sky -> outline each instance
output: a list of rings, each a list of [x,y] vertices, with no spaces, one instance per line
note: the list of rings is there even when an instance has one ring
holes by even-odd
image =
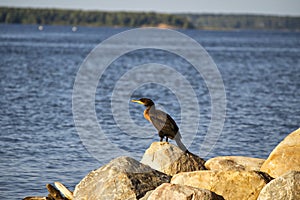
[[[0,0],[0,6],[19,7],[60,8],[90,10],[119,11],[149,11],[169,13],[206,13],[229,14],[257,14],[291,16],[300,16],[300,0],[147,0],[149,1],[141,0]]]

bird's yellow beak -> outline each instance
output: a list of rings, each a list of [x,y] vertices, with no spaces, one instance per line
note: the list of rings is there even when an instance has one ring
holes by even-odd
[[[140,104],[144,105],[144,103],[139,100],[131,100],[131,102],[139,103]]]

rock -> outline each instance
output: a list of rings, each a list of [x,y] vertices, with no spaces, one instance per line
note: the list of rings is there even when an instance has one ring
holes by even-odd
[[[195,200],[224,200],[224,198],[208,190],[204,189],[197,188],[189,186],[180,185],[167,183],[164,183],[154,190],[148,198],[147,200],[186,200],[190,199]]]
[[[300,128],[288,135],[271,153],[268,158],[264,163],[261,168],[261,171],[265,172],[272,176],[272,177],[276,178],[284,174],[289,171],[300,171]]]
[[[128,157],[120,157],[113,160],[106,165],[96,170],[89,173],[75,188],[74,194],[74,198],[79,200],[84,199],[107,199],[111,200],[116,199],[138,199],[144,196],[146,192],[154,189],[163,183],[169,182],[171,177],[167,175],[152,169],[148,166],[144,165],[133,159]]]
[[[300,199],[300,172],[298,171],[291,171],[273,180],[266,185],[262,190],[259,195],[258,200],[272,200],[276,199],[277,200],[295,199]]]
[[[174,145],[167,142],[153,142],[149,148],[146,151],[142,158],[141,163],[148,165],[152,168],[171,176],[180,172],[186,172],[200,170],[204,170],[205,168],[204,163],[206,162],[198,156],[188,153],[184,153],[181,149]]]
[[[148,191],[141,199],[138,200],[147,200],[154,190],[152,190]]]
[[[209,170],[218,170],[216,171],[225,170],[238,170],[255,171],[259,171],[261,166],[264,162],[265,160],[263,159],[247,157],[239,156],[220,156],[222,157],[218,157],[212,158],[207,161],[206,160],[205,167]]]
[[[180,184],[209,190],[215,192],[215,193],[224,197],[224,199],[235,200],[256,200],[261,190],[271,179],[267,174],[254,171],[212,171],[204,170],[206,171],[186,172],[177,174],[172,178],[171,183],[174,184]]]

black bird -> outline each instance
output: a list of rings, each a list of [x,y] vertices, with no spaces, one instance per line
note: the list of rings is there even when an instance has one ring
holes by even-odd
[[[189,153],[189,152],[185,146],[181,141],[181,137],[178,126],[177,125],[170,115],[160,110],[156,110],[154,102],[150,99],[146,98],[142,98],[138,100],[132,100],[130,101],[135,102],[143,105],[147,108],[144,111],[144,115],[145,119],[152,123],[154,127],[158,130],[158,134],[160,138],[161,143],[162,142],[164,137],[166,137],[166,142],[168,142],[168,138],[175,140],[179,148],[183,151]]]

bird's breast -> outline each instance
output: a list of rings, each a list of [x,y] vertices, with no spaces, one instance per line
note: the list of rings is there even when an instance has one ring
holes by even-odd
[[[151,122],[150,116],[149,113],[149,109],[145,109],[144,112],[144,118],[150,122]]]

